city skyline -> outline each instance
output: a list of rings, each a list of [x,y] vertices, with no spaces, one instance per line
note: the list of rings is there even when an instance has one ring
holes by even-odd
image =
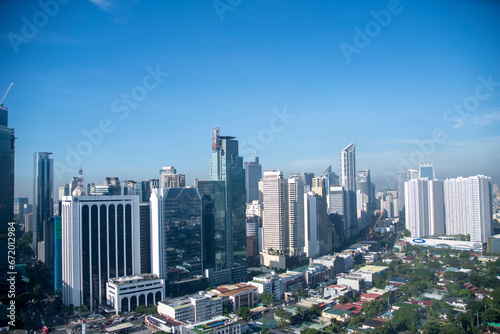
[[[178,160],[175,168],[186,177],[186,185],[193,185],[193,179],[208,180],[210,155],[207,151],[210,129],[217,126],[238,139],[244,162],[252,161],[255,150],[264,170],[280,169],[286,175],[313,171],[317,177],[330,164],[338,175],[339,153],[349,142],[356,142],[356,170],[370,169],[372,181],[377,187],[397,188],[397,176],[400,171],[418,167],[419,163],[434,163],[438,179],[481,174],[491,176],[493,184],[500,183],[500,157],[491,153],[500,151],[500,137],[497,133],[500,119],[500,66],[497,61],[500,49],[494,32],[500,27],[495,15],[500,5],[494,2],[466,3],[387,1],[335,4],[268,1],[245,1],[221,13],[209,2],[194,6],[182,3],[106,2],[105,1],[57,3],[57,9],[45,9],[37,3],[4,2],[0,13],[3,23],[0,48],[3,58],[0,68],[0,93],[15,82],[3,104],[9,111],[9,126],[16,130],[15,196],[32,197],[32,157],[34,152],[52,152],[55,164],[64,167],[54,171],[54,188],[70,181],[81,166],[86,172],[86,181],[100,184],[105,176],[118,176],[122,180],[142,180],[157,178],[157,170]],[[69,163],[71,150],[87,153]],[[127,95],[137,97],[128,103],[122,97]]]

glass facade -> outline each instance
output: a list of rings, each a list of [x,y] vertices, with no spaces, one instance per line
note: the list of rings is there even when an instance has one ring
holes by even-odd
[[[222,181],[199,181],[198,185],[198,189],[201,199],[202,204],[203,246],[203,269],[226,269],[228,265],[227,261],[226,232],[225,192],[225,183]]]
[[[254,200],[259,200],[259,193],[258,184],[262,176],[262,167],[259,163],[259,158],[255,156],[255,160],[252,162],[245,162],[244,167],[245,165],[245,177],[246,199],[246,203],[250,203]]]
[[[60,295],[62,292],[62,224],[60,215],[59,216],[54,217],[54,291],[56,295]]]
[[[151,268],[151,224],[150,203],[146,202],[140,204],[140,239],[141,267],[141,273],[151,273],[152,269]]]
[[[243,158],[239,156],[238,149],[238,141],[229,136],[219,136],[219,128],[214,128],[212,135],[212,149],[210,181],[224,181],[225,201],[225,226],[226,268],[231,268],[233,272],[231,282],[240,282],[246,279],[246,202],[245,179],[245,171],[243,167]],[[218,237],[216,233],[213,237]],[[217,243],[218,239],[213,241]]]
[[[52,222],[53,212],[53,160],[48,157],[53,153],[43,152],[36,152],[34,155],[34,169],[33,192],[34,229],[33,241],[35,248],[38,243],[39,242],[44,240],[43,229],[44,222],[48,220]]]
[[[164,272],[163,276],[168,283],[166,289],[167,296],[176,297],[183,294],[186,289],[189,290],[189,286],[186,282],[193,279],[196,283],[196,277],[202,275],[202,209],[200,197],[196,188],[167,188],[164,193],[163,218],[164,225],[163,232],[163,241],[164,249],[163,264]]]

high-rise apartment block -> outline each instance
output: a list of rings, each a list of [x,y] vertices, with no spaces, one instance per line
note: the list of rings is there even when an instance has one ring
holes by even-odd
[[[417,238],[444,234],[445,229],[444,212],[443,181],[433,180],[426,179],[414,179],[405,183],[406,228],[410,231],[412,236]]]
[[[356,202],[356,175],[355,152],[355,143],[352,143],[342,150],[340,154],[340,171],[341,182],[345,189],[346,195],[344,218],[347,226],[347,239],[358,232],[357,223],[357,216],[356,211],[357,207]]]
[[[180,188],[185,187],[185,175],[183,174],[177,174],[177,172],[175,168],[171,166],[164,166],[160,171],[160,184],[161,188]]]
[[[485,243],[488,237],[492,235],[492,211],[491,188],[491,178],[487,176],[478,175],[466,178],[462,177],[448,179],[444,180],[445,213],[446,219],[446,234],[449,235],[470,235],[470,241]]]
[[[412,237],[420,237],[440,235],[469,235],[472,242],[487,243],[487,238],[492,235],[492,213],[491,190],[491,178],[486,176],[478,175],[466,178],[462,177],[447,179],[443,181],[437,180],[431,180],[427,178],[411,180],[405,183],[406,228],[411,232]]]

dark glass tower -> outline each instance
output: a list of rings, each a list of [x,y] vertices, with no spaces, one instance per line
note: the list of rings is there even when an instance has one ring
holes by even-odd
[[[246,279],[246,271],[247,267],[246,260],[246,203],[245,180],[245,171],[243,168],[243,158],[238,155],[238,141],[229,136],[220,136],[220,132],[219,128],[214,128],[212,134],[212,149],[210,181],[223,181],[224,183],[226,210],[225,208],[226,231],[225,243],[226,251],[226,269],[230,269],[231,273],[229,279],[230,282],[240,282]]]
[[[200,278],[202,274],[202,219],[201,200],[196,188],[169,188],[164,190],[163,205],[163,263],[163,277],[168,282],[166,288],[166,296],[172,297],[176,297],[195,292],[198,290],[201,283]]]
[[[15,149],[14,145],[15,141],[14,133],[14,129],[8,127],[8,109],[0,105],[0,254],[4,254],[0,259],[0,271],[7,268],[8,223],[13,221],[14,203],[14,155]]]
[[[35,248],[38,254],[38,242],[44,241],[44,225],[52,225],[53,223],[52,216],[53,218],[53,160],[48,157],[53,153],[43,152],[36,152],[34,155],[34,169],[33,192],[34,229],[33,241]],[[53,229],[47,226],[45,229],[53,233]],[[52,260],[45,264],[51,268],[50,263]],[[53,240],[52,235],[50,236],[47,241]],[[44,262],[48,262],[44,259],[38,259]],[[46,249],[51,246],[44,245]]]
[[[141,273],[151,273],[151,227],[150,202],[142,202],[139,207],[140,213],[140,246],[141,268]]]

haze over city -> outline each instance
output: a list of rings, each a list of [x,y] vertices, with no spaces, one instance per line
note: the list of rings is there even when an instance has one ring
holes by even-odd
[[[224,135],[235,136],[245,161],[251,160],[255,151],[264,169],[281,169],[285,175],[296,172],[313,172],[319,176],[330,164],[334,172],[339,173],[339,152],[351,142],[356,142],[356,170],[370,168],[376,187],[397,188],[397,173],[423,162],[434,163],[438,178],[484,174],[492,177],[492,183],[500,183],[500,138],[498,134],[500,118],[500,73],[498,36],[500,3],[494,1],[466,2],[371,1],[338,3],[265,0],[235,1],[236,5],[223,7],[212,1],[181,2],[175,1],[158,2],[95,0],[62,4],[50,15],[40,16],[43,10],[37,2],[2,2],[0,13],[2,24],[0,93],[15,83],[3,103],[9,110],[9,126],[15,128],[16,142],[15,195],[32,197],[33,152],[52,152],[55,162],[55,188],[77,175],[80,166],[84,169],[86,182],[102,183],[105,176],[118,176],[121,180],[157,178],[160,167],[176,163],[175,168],[192,184],[194,178],[209,179],[211,128],[217,126]]]

